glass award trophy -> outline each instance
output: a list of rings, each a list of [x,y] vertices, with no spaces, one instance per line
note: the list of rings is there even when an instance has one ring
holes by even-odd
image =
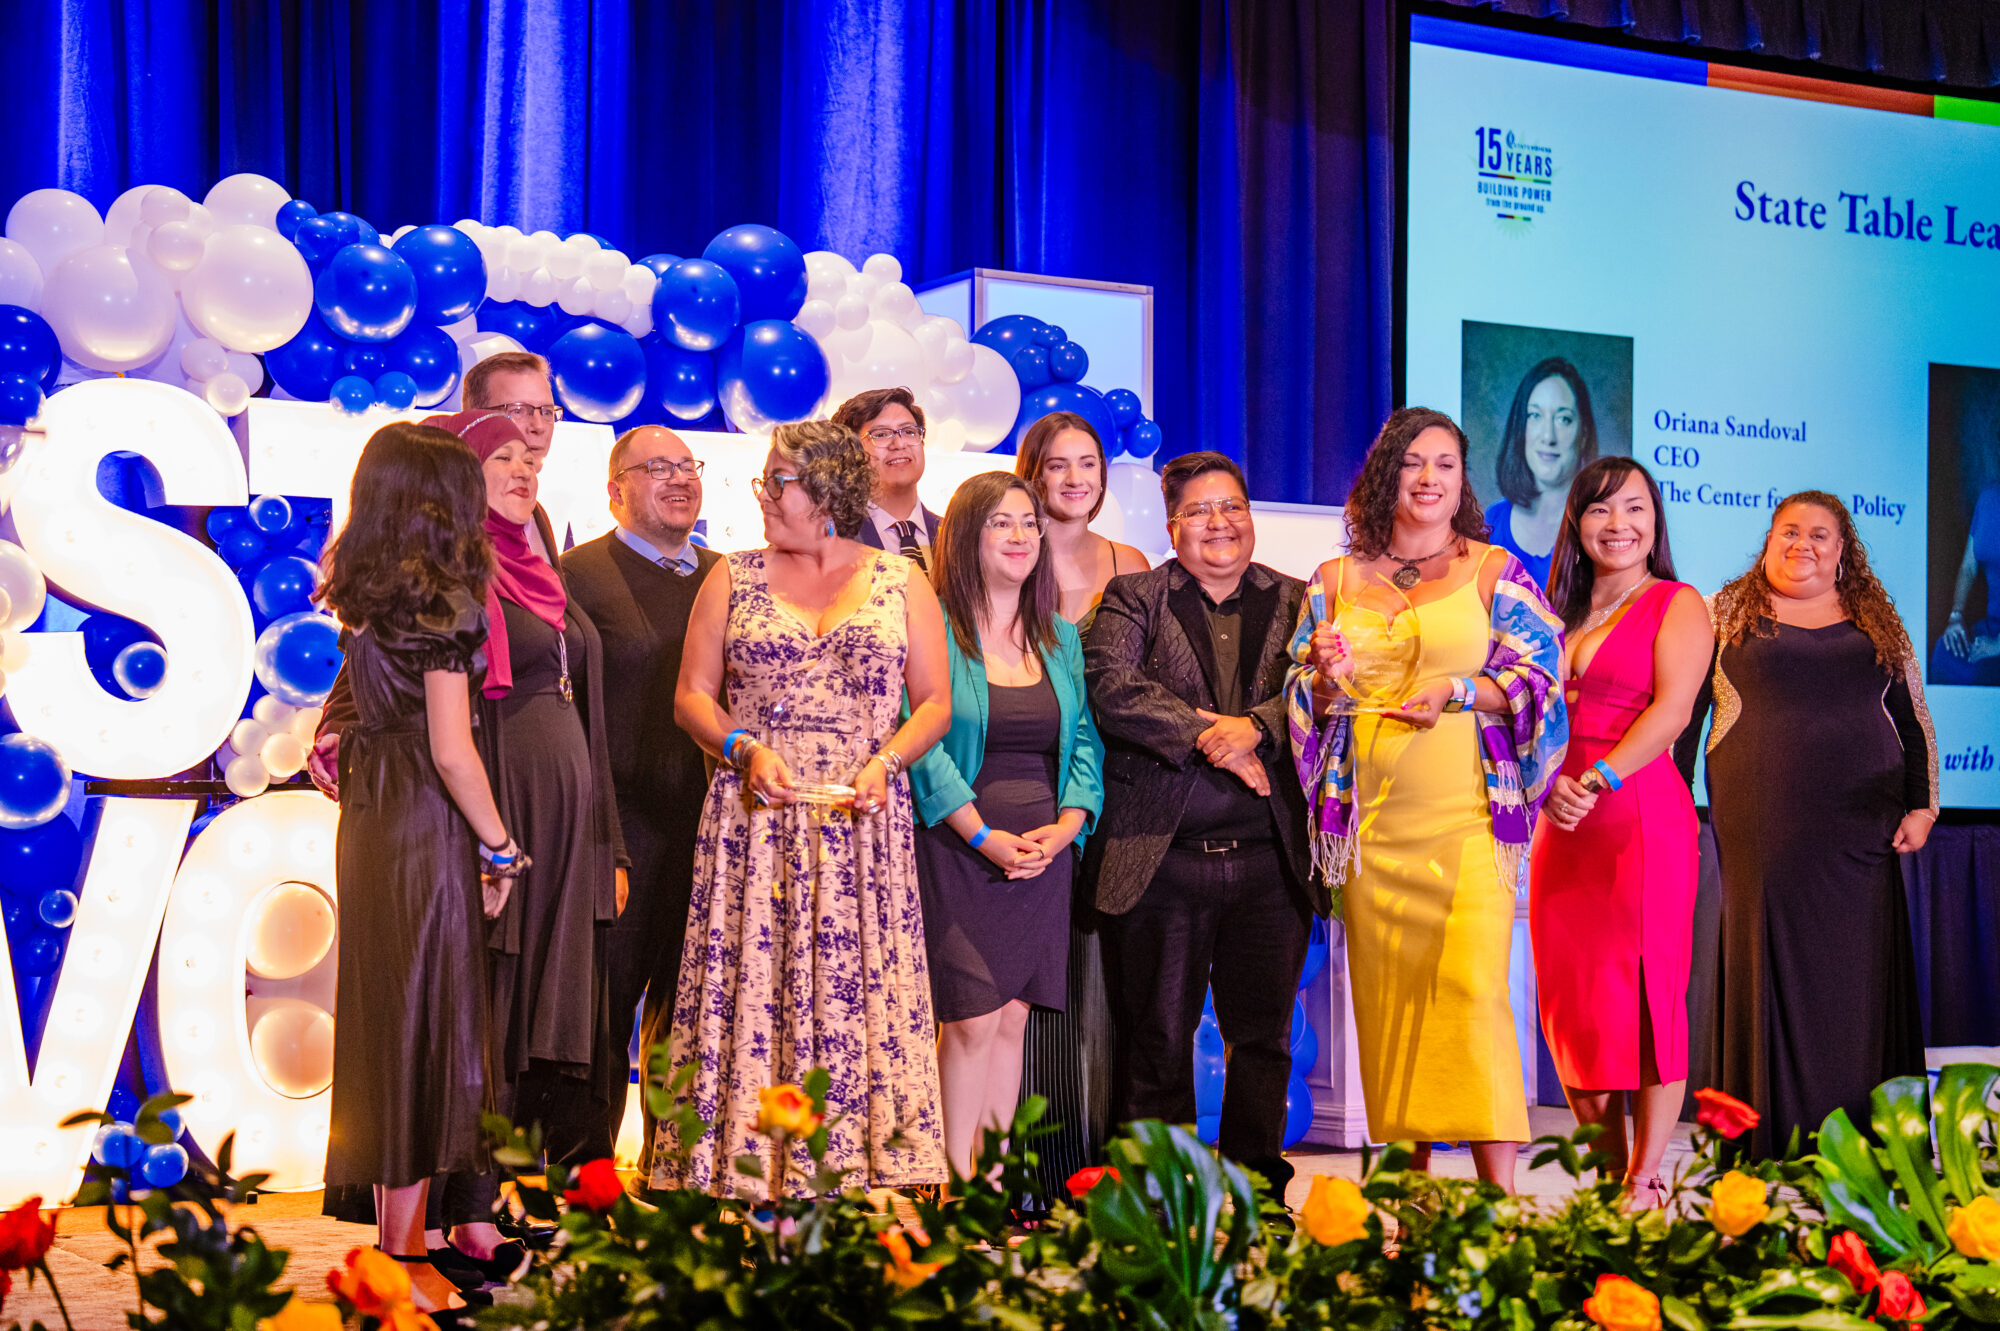
[[[1339,692],[1330,711],[1333,715],[1397,712],[1416,684],[1421,652],[1421,637],[1416,609],[1406,593],[1387,576],[1374,573],[1353,595],[1343,595],[1347,610],[1340,617],[1338,626],[1347,644],[1352,670],[1333,677]]]

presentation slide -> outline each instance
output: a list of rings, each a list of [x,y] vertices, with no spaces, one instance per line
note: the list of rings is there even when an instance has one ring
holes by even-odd
[[[1642,460],[1660,481],[1679,576],[1710,593],[1755,562],[1776,501],[1801,489],[1829,490],[1845,502],[1923,661],[1946,806],[2000,808],[2000,105],[1808,80],[1426,16],[1411,17],[1407,172],[1406,401],[1454,413],[1473,442],[1470,476],[1488,513],[1532,555],[1538,538],[1538,470],[1555,475],[1579,443]],[[1546,418],[1559,440],[1525,442]]]

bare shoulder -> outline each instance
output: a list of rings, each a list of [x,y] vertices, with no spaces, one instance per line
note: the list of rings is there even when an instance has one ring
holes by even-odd
[[[1149,571],[1152,567],[1149,559],[1142,551],[1128,544],[1114,541],[1112,545],[1115,565],[1120,569],[1136,572]]]
[[[1712,620],[1709,602],[1691,585],[1681,584],[1672,596],[1665,613],[1666,620],[1677,627],[1697,628],[1705,635],[1712,633]]]

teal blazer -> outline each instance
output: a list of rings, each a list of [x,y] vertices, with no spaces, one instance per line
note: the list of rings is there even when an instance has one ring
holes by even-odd
[[[965,657],[948,625],[946,635],[950,666],[952,722],[945,736],[908,769],[917,814],[926,825],[936,825],[955,810],[976,799],[968,774],[975,777],[983,763],[989,708],[988,682],[983,662]],[[1080,849],[1103,806],[1103,746],[1087,701],[1080,634],[1068,620],[1055,619],[1056,641],[1047,668],[1060,708],[1060,738],[1056,767],[1058,778],[1057,809],[1078,808],[1086,811],[1085,827],[1074,843]]]

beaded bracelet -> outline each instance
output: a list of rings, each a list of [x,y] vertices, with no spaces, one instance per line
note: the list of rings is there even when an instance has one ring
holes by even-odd
[[[1621,788],[1622,781],[1609,765],[1606,760],[1600,759],[1592,765],[1591,770],[1596,771],[1606,783],[1609,790],[1615,792]]]
[[[969,846],[977,850],[990,835],[992,829],[983,823],[980,828],[968,841]]]

